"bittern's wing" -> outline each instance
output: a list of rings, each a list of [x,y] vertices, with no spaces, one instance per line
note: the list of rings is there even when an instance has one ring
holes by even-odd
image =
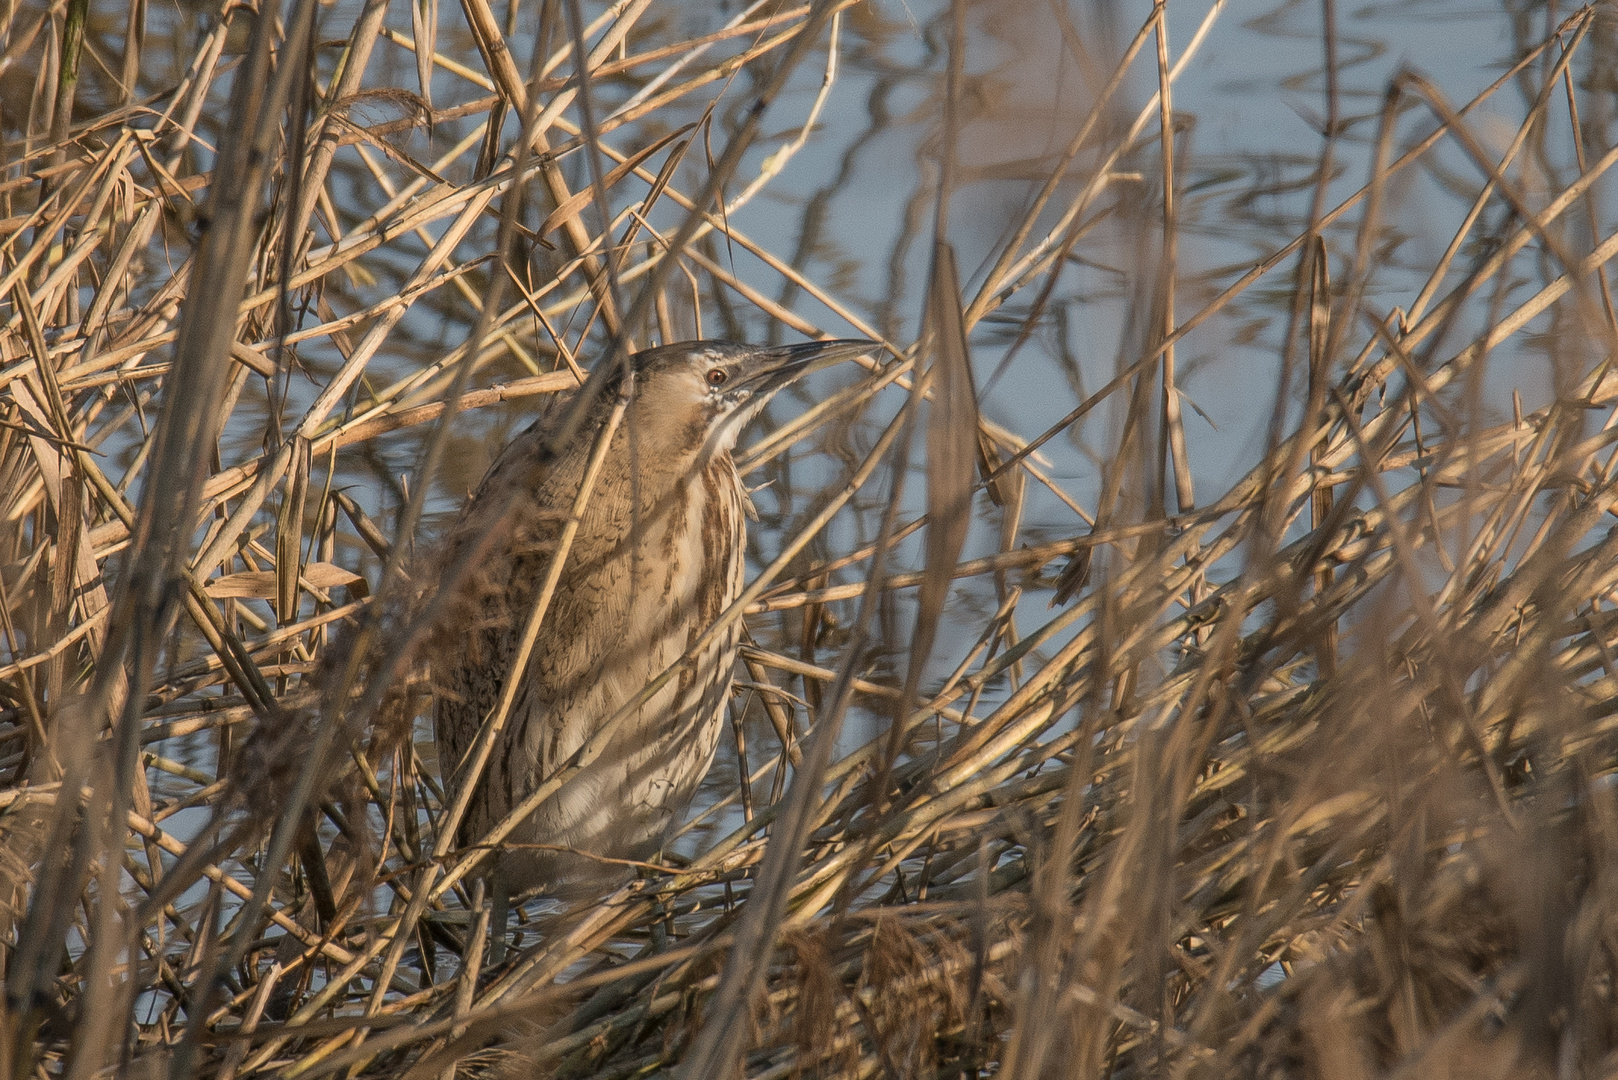
[[[550,427],[566,412],[567,397],[554,394],[542,407],[540,417],[501,451],[436,549],[424,579],[431,584],[423,595],[424,610],[431,610],[429,657],[441,770],[449,776],[471,745],[482,721],[496,703],[519,629],[512,626],[514,608],[522,603],[515,595],[530,574],[530,563],[552,549],[562,516],[548,508],[546,497],[555,485],[557,464],[548,451]]]

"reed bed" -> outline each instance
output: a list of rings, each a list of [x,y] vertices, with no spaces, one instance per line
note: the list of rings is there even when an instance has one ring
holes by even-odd
[[[850,0],[755,5],[715,16],[652,0],[511,2],[212,4],[107,12],[70,0],[5,8],[0,253],[0,961],[3,1076],[646,1076],[1610,1076],[1618,1057],[1618,528],[1618,322],[1608,284],[1611,10],[1584,7],[1541,25],[1485,90],[1461,104],[1412,71],[1367,104],[1340,91],[1336,13],[1322,7],[1319,133],[1289,181],[1311,207],[1276,243],[1250,219],[1245,265],[1190,267],[1200,188],[1175,81],[1228,12],[1144,7],[1110,39],[1066,5],[942,5],[916,25],[930,132],[884,297],[813,261],[830,228],[814,200],[795,206],[798,250],[747,235],[739,216],[812,158],[847,52],[895,26]],[[457,848],[445,812],[407,610],[435,531],[536,396],[574,391],[601,358],[660,339],[786,334],[872,337],[870,365],[774,409],[739,462],[762,491],[732,733],[677,844],[607,896],[525,905],[497,964],[476,865],[490,845]],[[1082,87],[1063,140],[1016,164],[1017,199],[990,247],[962,226],[997,106],[974,52],[1000,17],[1041,26]],[[1204,464],[1184,388],[1198,357],[1225,346],[1266,290],[1271,314],[1243,393],[1267,420],[1234,468]],[[1104,386],[1016,383],[1082,289],[1084,255],[1112,258],[1124,327]],[[1072,401],[1050,426],[989,391],[1010,370],[1016,392]],[[1412,211],[1415,177],[1436,177],[1457,213]],[[1058,448],[1092,455],[1079,481],[1052,464]]]

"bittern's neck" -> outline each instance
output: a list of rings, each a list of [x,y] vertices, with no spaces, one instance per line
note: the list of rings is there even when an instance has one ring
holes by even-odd
[[[707,432],[697,424],[671,425],[661,419],[641,425],[631,425],[627,416],[610,449],[598,490],[614,492],[623,508],[640,517],[655,516],[689,483],[701,481],[703,474],[717,467],[726,478],[735,476],[729,446],[716,444],[706,438]]]

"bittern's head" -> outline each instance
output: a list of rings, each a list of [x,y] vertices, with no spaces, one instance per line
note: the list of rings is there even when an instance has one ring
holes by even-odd
[[[712,453],[733,448],[741,428],[760,411],[777,392],[811,372],[877,349],[873,341],[833,340],[772,347],[706,340],[672,343],[635,354],[631,361],[636,373],[636,397],[643,424],[666,430],[672,443]]]

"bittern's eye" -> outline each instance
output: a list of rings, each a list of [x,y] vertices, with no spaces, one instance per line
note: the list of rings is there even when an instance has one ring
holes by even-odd
[[[718,387],[724,384],[728,378],[728,372],[722,369],[716,368],[710,370],[707,374],[706,379],[710,386]]]

